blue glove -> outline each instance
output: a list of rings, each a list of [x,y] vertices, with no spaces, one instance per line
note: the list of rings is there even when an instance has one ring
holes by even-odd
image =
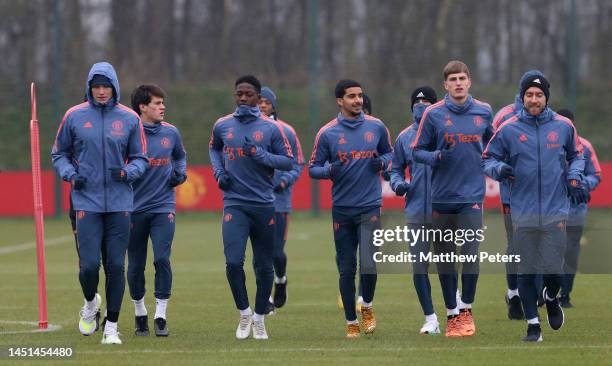
[[[71,181],[72,185],[72,186],[75,191],[78,191],[84,188],[85,188],[87,182],[87,178],[78,174],[75,174]]]
[[[454,144],[451,142],[447,142],[444,146],[442,150],[439,150],[438,159],[440,163],[444,165],[449,163],[452,157],[454,148],[455,148]]]
[[[178,174],[176,171],[173,171],[168,183],[168,187],[173,188],[185,182],[187,178],[187,175]]]
[[[408,191],[410,187],[410,183],[404,181],[396,185],[395,190],[394,190],[397,196],[401,197],[405,195]]]
[[[274,192],[279,193],[280,193],[285,190],[288,186],[287,182],[285,180],[281,179],[278,184],[276,184],[274,188]]]
[[[512,167],[506,164],[504,164],[501,168],[499,172],[499,179],[500,181],[506,179],[514,179],[514,171]]]
[[[254,144],[250,138],[246,136],[243,145],[243,150],[245,154],[246,155],[250,157],[256,155],[258,148],[258,146]]]
[[[125,170],[121,168],[117,167],[113,167],[115,168],[109,168],[109,169],[111,173],[111,177],[114,181],[121,182],[127,182],[127,174]]]
[[[568,194],[572,203],[576,205],[587,202],[587,197],[588,193],[584,184],[576,179],[569,179],[567,182]]]
[[[330,179],[333,180],[337,177],[342,169],[342,166],[343,164],[341,160],[335,160],[329,167],[329,171]]]
[[[374,154],[370,161],[370,165],[373,171],[376,173],[380,172],[384,168],[384,164],[383,160],[379,157],[377,153],[374,153]]]
[[[219,175],[217,179],[218,183],[218,187],[222,190],[225,191],[229,189],[231,185],[231,178],[225,173],[223,173]]]

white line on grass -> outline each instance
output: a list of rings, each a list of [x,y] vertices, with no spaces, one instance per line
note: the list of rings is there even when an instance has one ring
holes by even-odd
[[[527,343],[521,346],[517,345],[500,346],[466,346],[462,344],[460,348],[454,347],[369,347],[362,349],[352,347],[340,348],[326,348],[322,347],[306,348],[246,348],[198,350],[171,350],[149,349],[118,350],[116,351],[108,349],[98,351],[94,350],[79,351],[79,354],[175,354],[192,354],[225,353],[248,353],[253,352],[276,353],[313,352],[344,352],[348,351],[355,352],[370,352],[374,351],[395,352],[449,351],[454,352],[458,350],[467,351],[526,350],[533,350],[540,351],[544,349],[550,350],[555,349],[612,349],[612,344],[602,345],[544,345],[540,344],[530,347]]]
[[[4,247],[0,247],[0,255],[7,254],[33,249],[36,247],[36,243],[36,241],[29,242],[11,246]],[[60,245],[74,240],[74,236],[62,236],[55,238],[45,240],[45,248],[48,247]]]
[[[44,329],[23,330],[15,331],[0,331],[0,335],[11,334],[34,333],[49,332],[56,331],[61,329],[61,325],[48,324],[48,328]],[[30,325],[38,328],[38,322],[30,321],[22,321],[4,320],[0,320],[0,324],[9,324],[26,325]]]

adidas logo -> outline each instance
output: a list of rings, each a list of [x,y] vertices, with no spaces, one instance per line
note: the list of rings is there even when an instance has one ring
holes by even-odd
[[[86,128],[93,128],[93,126],[91,122],[89,121],[87,121],[84,125],[83,127]]]
[[[419,92],[419,94],[415,97],[418,98],[425,98],[425,94],[424,96],[423,92]]]
[[[445,125],[446,126],[453,126],[453,124],[451,120],[449,119],[447,119]]]
[[[526,141],[527,141],[527,137],[523,134],[521,136],[520,134],[519,140],[523,142]]]
[[[536,83],[541,84],[541,82],[539,78],[536,79],[532,82]]]

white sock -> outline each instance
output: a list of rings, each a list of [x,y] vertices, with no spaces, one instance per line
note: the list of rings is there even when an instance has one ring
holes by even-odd
[[[133,304],[134,302],[135,310],[135,316],[144,316],[148,314],[146,308],[144,301],[144,295],[143,298],[139,300],[134,300],[132,299]]]
[[[426,322],[431,322],[436,321],[437,323],[437,317],[435,313],[434,313],[430,315],[426,315],[425,318]]]
[[[266,316],[256,313],[254,313],[253,317],[253,321],[264,321],[264,317]]]
[[[471,309],[472,308],[472,304],[462,303],[464,302],[460,301],[460,305],[457,307],[461,310],[467,309]]]
[[[358,296],[357,303],[358,304],[365,305],[363,299],[363,297],[362,296]]]
[[[247,307],[247,308],[243,310],[238,310],[240,311],[240,315],[243,316],[248,315],[252,315],[252,311],[250,307]]]
[[[450,315],[458,315],[459,313],[459,309],[457,308],[453,308],[455,309],[447,309],[447,316]]]
[[[274,301],[272,295],[269,297],[269,303],[274,304]]]
[[[529,324],[539,324],[539,320],[538,317],[534,317],[536,318],[528,319],[527,322]]]
[[[363,298],[362,301],[362,306],[367,308],[372,307],[373,302],[367,302],[367,303],[363,301]]]
[[[155,319],[160,318],[166,319],[166,312],[167,306],[169,299],[157,299],[156,297],[156,304]]]
[[[356,319],[352,321],[347,320],[347,324],[350,325],[354,325],[359,324],[358,320]]]
[[[275,279],[274,280],[276,284],[285,284],[287,280],[287,279],[286,275],[281,278],[280,278],[275,275]]]
[[[117,332],[117,322],[111,322],[107,320],[105,324],[104,333],[105,334],[109,335],[112,334],[116,334]]]
[[[518,289],[513,289],[515,290],[508,289],[507,292],[508,299],[510,299],[514,297],[515,296],[519,296],[519,292]]]

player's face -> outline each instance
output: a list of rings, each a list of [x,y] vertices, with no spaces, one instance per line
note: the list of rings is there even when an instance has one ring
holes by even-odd
[[[363,104],[363,92],[361,87],[353,87],[345,89],[345,95],[341,98],[337,98],[337,103],[341,110],[341,111],[345,116],[354,117],[358,116],[361,113]]]
[[[274,111],[272,103],[266,98],[265,97],[261,97],[259,103],[259,107],[262,113],[263,113],[267,116],[270,116]]]
[[[164,118],[165,112],[165,107],[163,98],[155,96],[152,96],[149,104],[141,104],[140,107],[141,114],[141,118],[143,122],[152,122],[157,123],[161,122]]]
[[[260,96],[254,86],[248,83],[242,83],[237,85],[234,94],[236,105],[241,105],[243,104],[248,106],[253,107],[257,106],[260,98]]]
[[[531,115],[536,116],[540,114],[544,109],[546,105],[546,98],[544,92],[540,89],[536,87],[531,87],[524,93],[523,103],[526,109]]]
[[[464,102],[467,98],[471,84],[471,80],[465,72],[449,74],[444,82],[444,87],[447,92],[452,99],[459,102]]]
[[[99,85],[95,85],[91,87],[91,92],[93,97],[95,101],[101,104],[105,104],[112,98],[113,94],[113,89],[114,88],[105,86]]]

